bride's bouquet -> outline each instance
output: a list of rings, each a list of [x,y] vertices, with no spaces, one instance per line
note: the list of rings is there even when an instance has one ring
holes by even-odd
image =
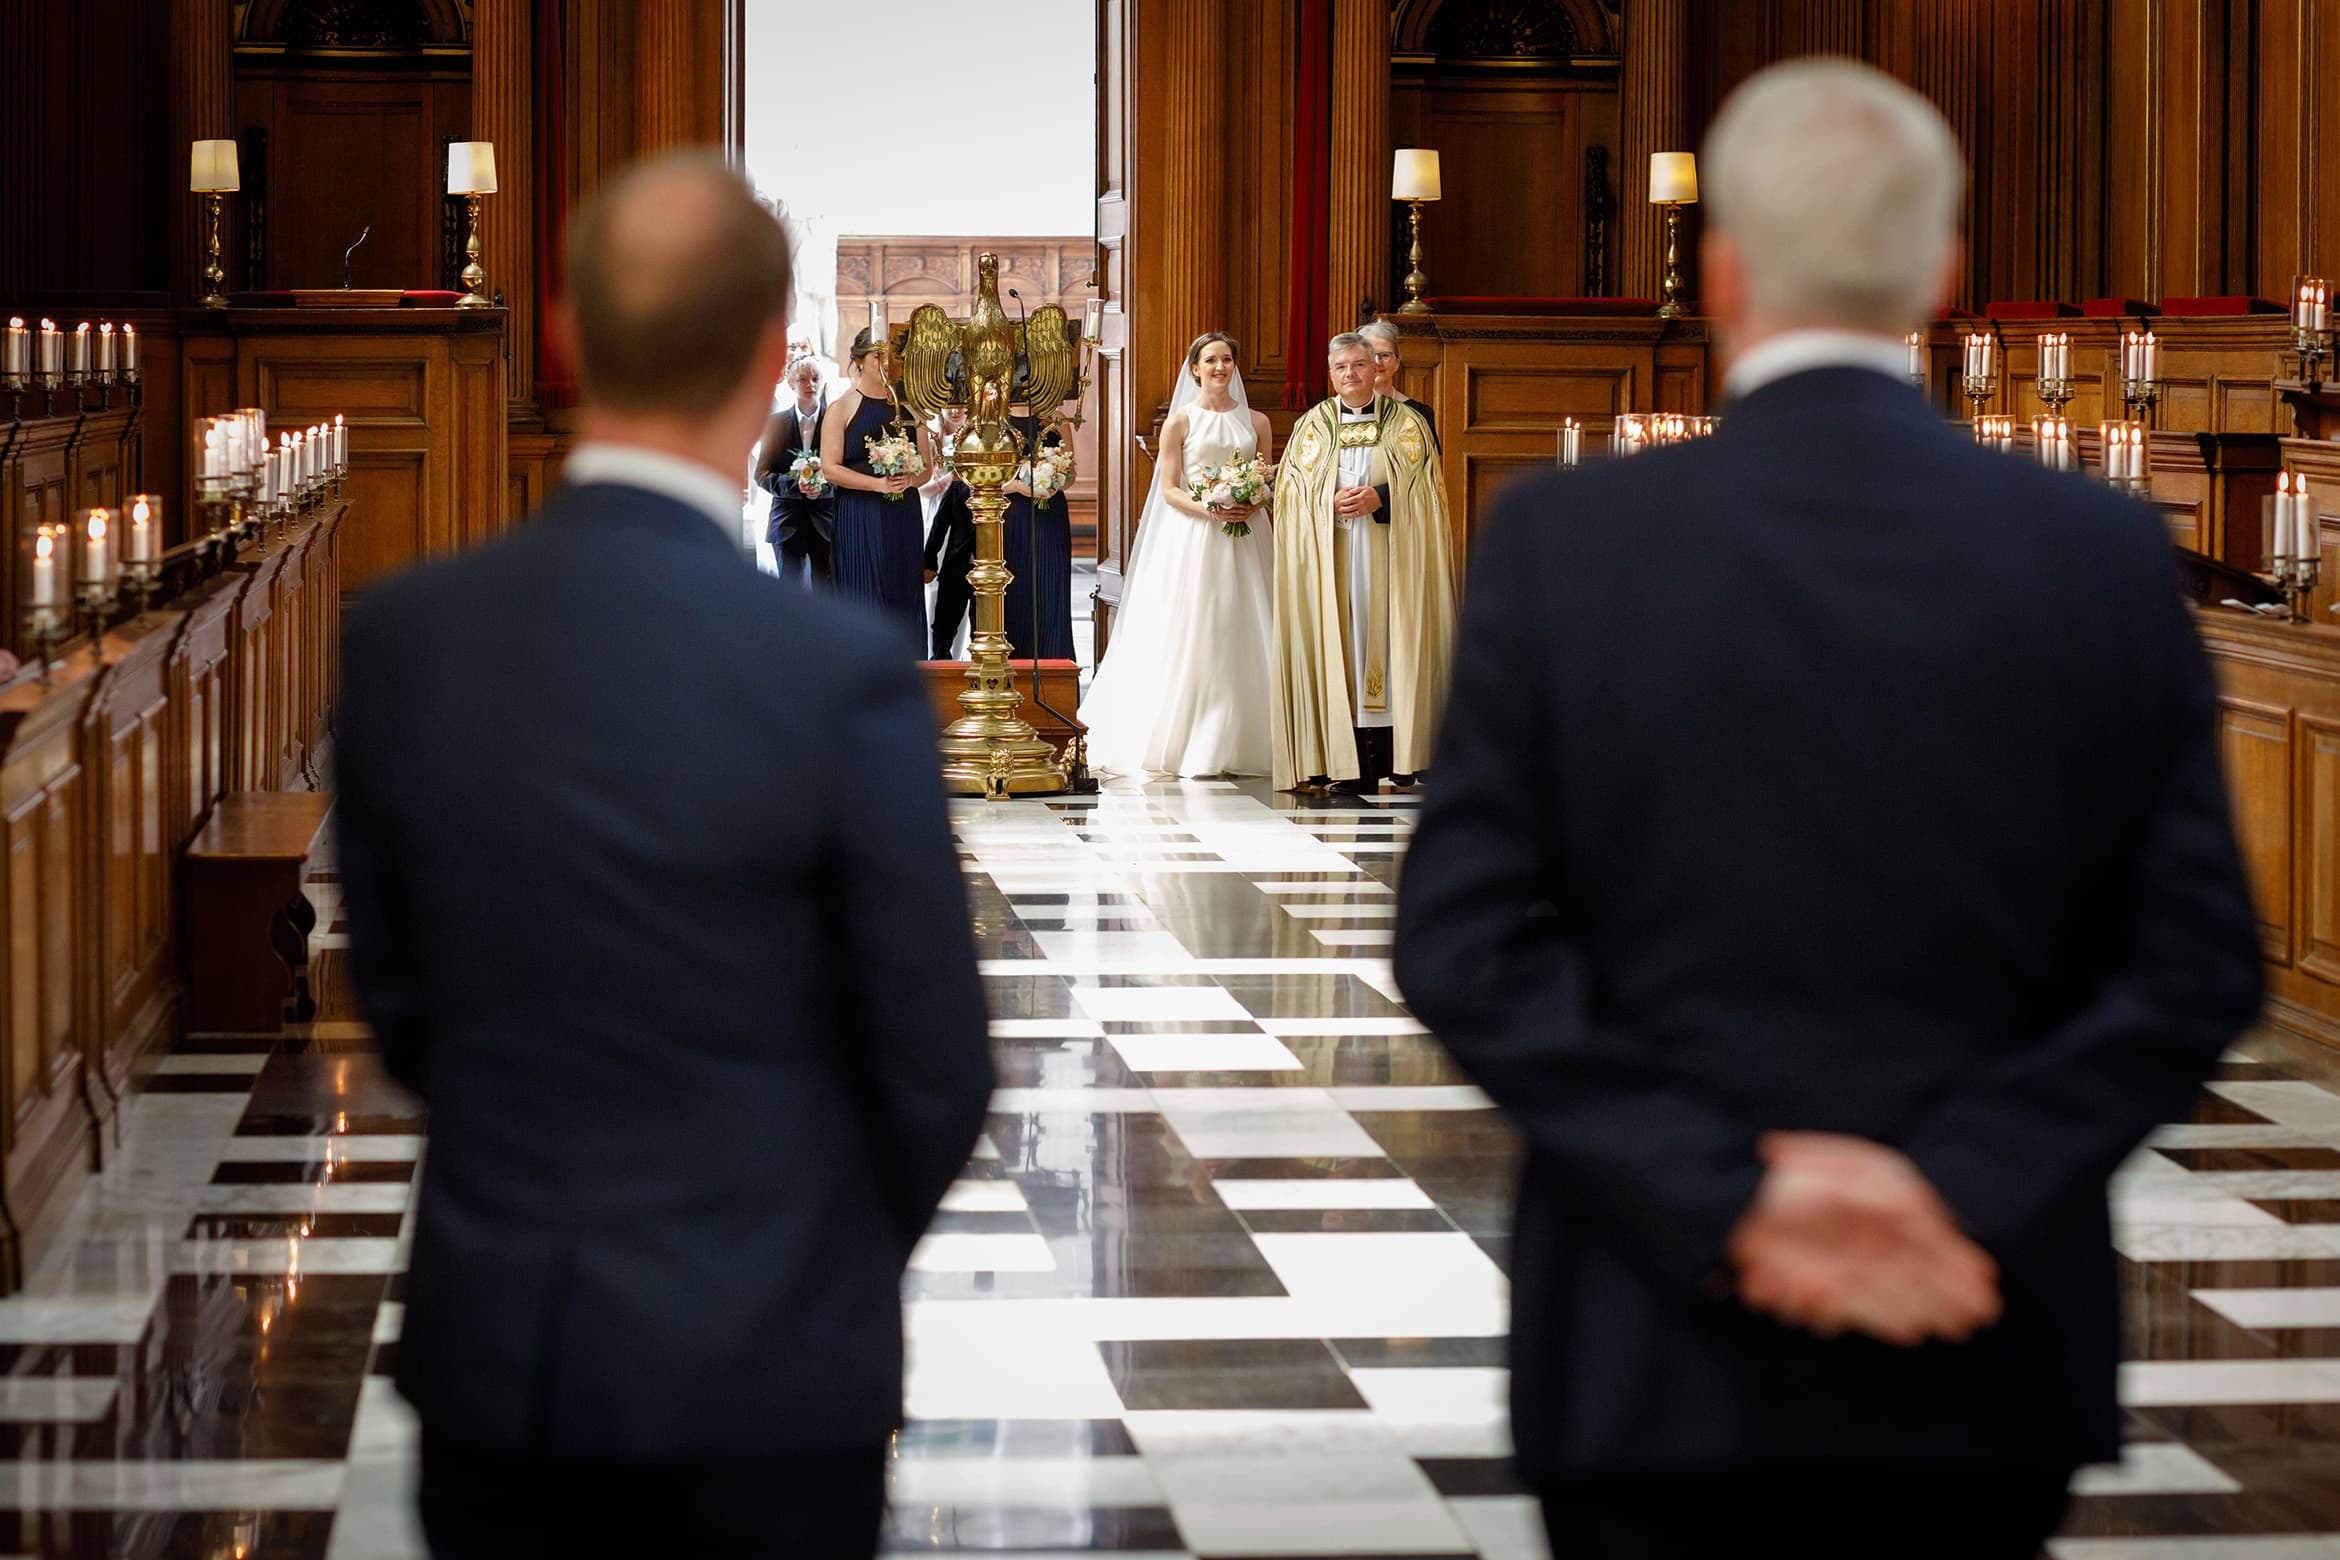
[[[864,437],[871,472],[882,477],[905,476],[915,478],[925,474],[928,466],[914,438],[890,428],[881,436]],[[900,502],[906,493],[884,494],[888,501]]]
[[[826,492],[828,486],[818,454],[810,450],[801,449],[794,452],[788,470],[789,478],[800,494],[807,498],[818,499]]]
[[[1190,496],[1213,511],[1247,508],[1266,502],[1270,489],[1265,466],[1255,454],[1224,464],[1205,467],[1202,478],[1189,486]],[[1221,524],[1222,532],[1232,538],[1250,534],[1250,524],[1238,518]]]
[[[1031,462],[1028,483],[1032,491],[1035,509],[1046,509],[1053,498],[1071,485],[1077,474],[1075,458],[1070,446],[1058,444],[1044,448]]]

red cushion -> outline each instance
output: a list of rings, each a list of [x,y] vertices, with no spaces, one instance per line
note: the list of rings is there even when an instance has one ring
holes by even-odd
[[[2093,318],[2116,318],[2159,315],[2163,310],[2154,305],[2140,300],[2124,298],[2097,298],[2086,301],[2082,306],[2082,315]]]
[[[2001,320],[2023,320],[2050,319],[2079,316],[2080,311],[2067,304],[2053,301],[2004,302],[1987,303],[1984,312],[1986,318]]]
[[[2286,313],[2283,306],[2270,300],[2246,296],[2217,296],[2209,297],[2166,298],[2161,305],[2167,315],[2195,317]]]
[[[459,291],[433,290],[407,290],[401,294],[400,307],[454,307],[466,295]]]
[[[1645,317],[1654,314],[1658,306],[1653,300],[1630,298],[1509,297],[1482,295],[1450,295],[1425,298],[1424,302],[1436,313],[1554,316],[1628,316]]]

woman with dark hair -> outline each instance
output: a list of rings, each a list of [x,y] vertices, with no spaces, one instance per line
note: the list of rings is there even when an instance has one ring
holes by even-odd
[[[1264,507],[1229,496],[1222,484],[1232,466],[1255,460],[1272,486],[1271,433],[1266,416],[1249,409],[1231,337],[1211,331],[1193,341],[1162,434],[1155,481],[1139,523],[1108,648],[1081,708],[1093,767],[1123,774],[1262,775],[1270,772],[1272,741],[1269,684],[1274,606],[1274,548]]]
[[[870,441],[885,439],[893,412],[887,381],[889,347],[864,329],[853,340],[851,386],[822,416],[820,452],[823,475],[836,493],[833,546],[833,585],[838,594],[867,603],[903,620],[920,657],[926,654],[923,564],[923,509],[911,496],[922,479],[917,474],[882,475],[871,470]],[[931,467],[935,453],[922,426],[914,432],[920,453]]]

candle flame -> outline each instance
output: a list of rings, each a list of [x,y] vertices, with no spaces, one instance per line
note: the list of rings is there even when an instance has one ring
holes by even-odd
[[[105,511],[101,509],[93,509],[88,515],[88,536],[92,542],[103,540],[107,532]]]
[[[44,526],[37,532],[35,540],[35,559],[46,560],[53,558],[55,545],[53,534],[49,528]]]
[[[54,332],[56,327],[52,319],[45,317],[41,319],[40,328],[43,332]]]
[[[25,328],[25,322],[23,318],[18,316],[11,316],[9,320],[9,328],[13,330],[20,330]]]
[[[111,321],[100,322],[99,329],[100,335],[111,335],[114,330],[114,325]]]
[[[134,523],[141,524],[147,523],[150,518],[150,506],[146,498],[140,497],[133,506],[132,515]]]

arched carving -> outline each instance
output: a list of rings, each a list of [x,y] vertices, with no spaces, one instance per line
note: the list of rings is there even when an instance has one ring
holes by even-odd
[[[1460,59],[1563,59],[1575,54],[1609,54],[1617,52],[1620,22],[1614,0],[1392,0],[1392,52]]]
[[[472,39],[472,0],[239,0],[234,34],[238,44],[279,44],[291,48],[322,48],[388,53],[467,47]]]

